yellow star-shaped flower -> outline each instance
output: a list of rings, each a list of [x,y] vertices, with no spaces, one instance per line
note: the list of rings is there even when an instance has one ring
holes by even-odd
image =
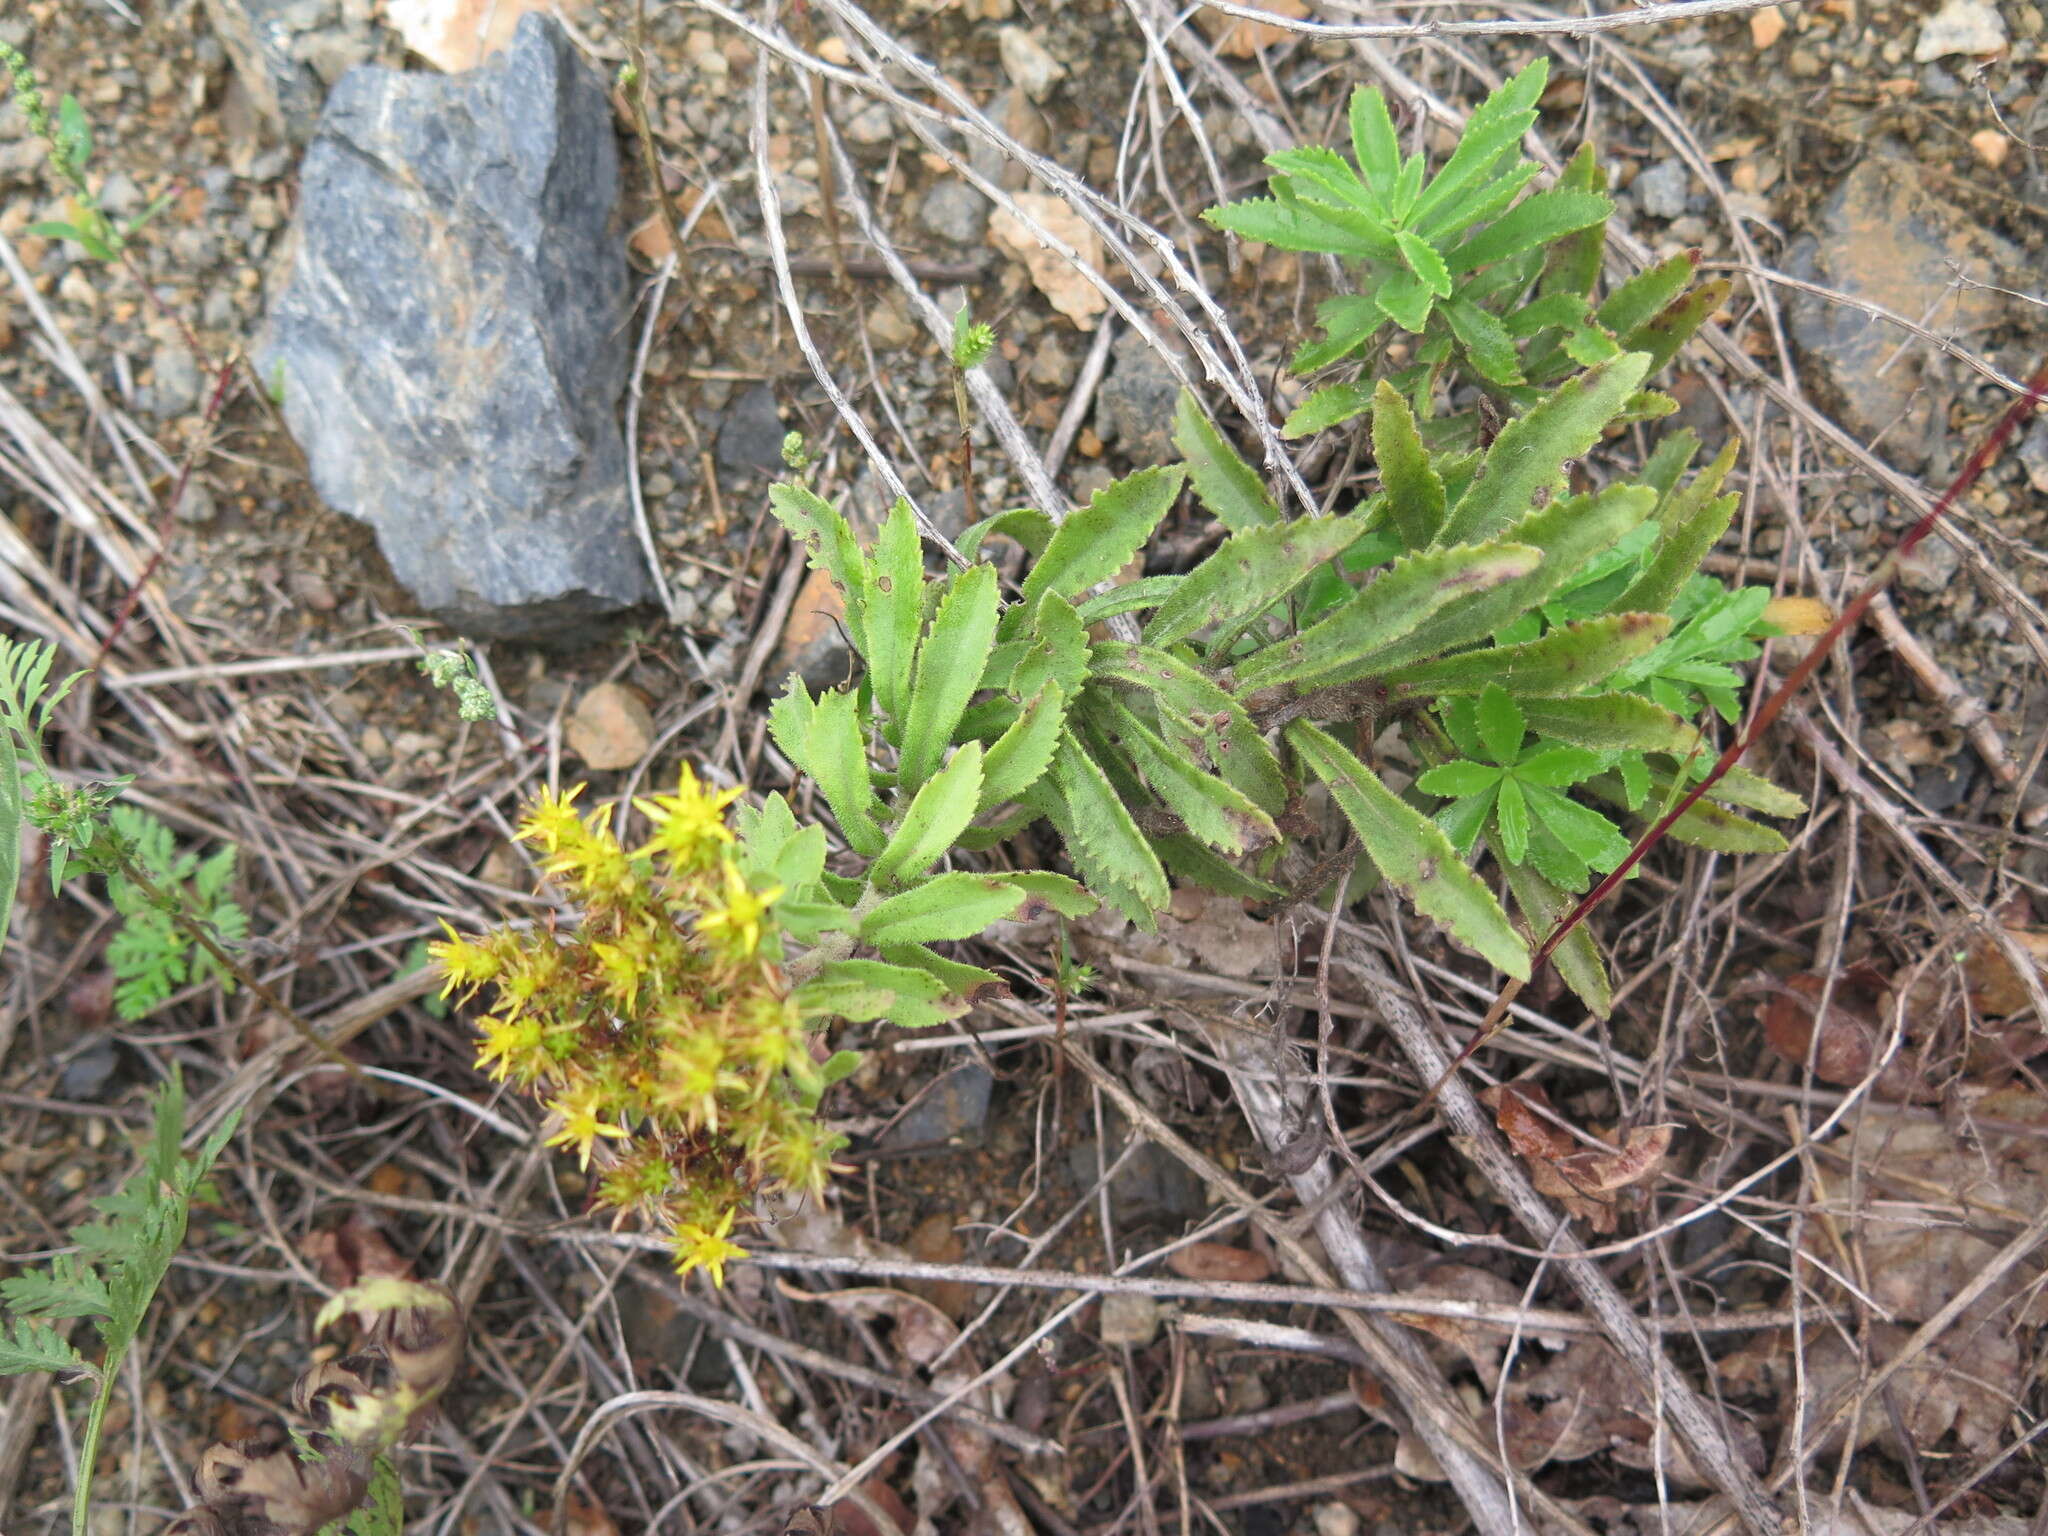
[[[545,1142],[547,1146],[575,1147],[579,1154],[579,1166],[587,1170],[592,1148],[600,1138],[625,1140],[629,1134],[624,1127],[599,1119],[595,1089],[583,1088],[549,1105],[549,1109],[562,1120],[562,1126]]]
[[[676,1266],[678,1274],[684,1276],[700,1266],[709,1272],[714,1284],[722,1288],[724,1282],[723,1269],[727,1260],[747,1258],[747,1251],[728,1240],[736,1212],[728,1209],[714,1228],[708,1228],[696,1223],[684,1223],[676,1229]]]

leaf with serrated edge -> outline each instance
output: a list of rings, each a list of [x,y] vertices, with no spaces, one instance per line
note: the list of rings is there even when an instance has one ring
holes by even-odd
[[[998,603],[998,576],[993,566],[978,564],[955,574],[918,652],[911,695],[907,707],[899,761],[899,787],[912,791],[934,772],[976,687],[996,630]]]
[[[1599,193],[1554,189],[1529,197],[1450,252],[1446,260],[1451,273],[1461,273],[1550,244],[1564,236],[1604,221],[1612,211],[1611,201]]]
[[[769,500],[771,513],[806,550],[811,567],[828,571],[844,596],[846,626],[855,650],[865,656],[867,649],[864,615],[868,592],[869,565],[849,522],[836,508],[801,483],[781,482],[770,487]]]
[[[1377,89],[1360,86],[1354,89],[1349,106],[1349,121],[1354,155],[1365,183],[1383,196],[1390,189],[1399,172],[1398,143],[1384,97]]]
[[[1183,389],[1176,403],[1173,440],[1185,460],[1188,476],[1199,501],[1211,515],[1233,532],[1279,521],[1282,514],[1265,489],[1260,477],[1210,422],[1191,392]]]
[[[809,734],[810,773],[824,795],[853,850],[872,858],[881,852],[886,842],[876,820],[881,808],[871,783],[857,700],[853,694],[829,693],[816,705]]]
[[[1587,925],[1578,924],[1549,957],[1564,981],[1597,1017],[1607,1018],[1612,1010],[1612,986],[1604,961]],[[1572,896],[1553,885],[1531,866],[1502,860],[1502,869],[1507,885],[1528,924],[1532,939],[1542,941],[1573,904]]]
[[[870,871],[870,879],[878,890],[890,888],[917,878],[953,848],[958,837],[979,809],[983,784],[983,748],[977,741],[958,748],[945,768],[922,785]]]
[[[1540,736],[1595,751],[1650,751],[1682,756],[1694,750],[1700,739],[1697,729],[1670,711],[1637,694],[1612,692],[1574,698],[1528,698],[1522,704],[1529,728]]]
[[[1430,230],[1432,219],[1449,214],[1469,189],[1481,184],[1503,155],[1510,154],[1536,118],[1535,104],[1548,78],[1548,59],[1540,57],[1491,93],[1470,115],[1454,153],[1416,201],[1408,216],[1410,224]]]
[[[921,969],[869,959],[852,959],[829,962],[814,978],[795,989],[790,1001],[805,1019],[840,1018],[852,1023],[883,1019],[905,1028],[930,1027],[950,1020],[964,1011],[964,1005],[940,1003],[947,990],[941,981]]]
[[[992,537],[1004,537],[1018,544],[1034,557],[1041,554],[1049,543],[1056,526],[1049,514],[1037,509],[1023,508],[998,513],[973,525],[962,534],[956,546],[965,559],[975,560],[983,542]]]
[[[1102,894],[1102,878],[1131,892],[1150,914],[1164,908],[1171,895],[1159,860],[1108,778],[1068,728],[1056,750],[1051,779],[1057,787],[1070,826],[1069,849],[1086,885]]]
[[[1142,631],[1146,645],[1166,647],[1213,623],[1226,629],[1255,616],[1285,598],[1322,563],[1338,556],[1365,531],[1364,519],[1356,514],[1342,517],[1305,518],[1234,534],[1184,577],[1171,596],[1156,610]]]
[[[1629,353],[1565,383],[1539,404],[1506,425],[1486,453],[1481,472],[1449,514],[1438,541],[1449,545],[1493,536],[1537,504],[1540,493],[1554,493],[1564,486],[1564,465],[1592,447],[1649,370],[1648,357]]]
[[[1446,516],[1445,488],[1421,440],[1418,424],[1407,402],[1387,379],[1380,379],[1372,395],[1372,439],[1375,456],[1387,498],[1388,516],[1410,550],[1425,549],[1434,539]]]
[[[1716,493],[1733,465],[1739,444],[1732,437],[1720,454],[1687,485],[1670,493],[1659,516],[1659,544],[1642,572],[1616,600],[1614,607],[1661,612],[1669,608],[1696,572],[1706,553],[1717,543],[1733,519],[1740,498],[1733,493],[1717,497]]]
[[[858,936],[869,944],[921,944],[977,937],[993,923],[1009,918],[1024,901],[1025,892],[995,876],[952,871],[934,877],[877,905],[862,918]]]
[[[1403,229],[1395,236],[1403,264],[1426,289],[1440,298],[1448,298],[1452,291],[1452,277],[1439,252],[1425,240],[1411,231]]]
[[[1723,304],[1732,290],[1732,282],[1725,278],[1716,278],[1699,286],[1664,308],[1623,337],[1622,345],[1650,356],[1652,373],[1663,368],[1676,353]],[[1658,410],[1657,415],[1670,414],[1669,410]],[[1656,419],[1646,413],[1642,419]]]
[[[978,813],[1018,797],[1038,781],[1050,765],[1065,718],[1067,694],[1057,683],[1047,683],[986,753]]]
[[[1006,685],[1013,699],[1031,698],[1048,683],[1057,685],[1071,698],[1083,686],[1089,663],[1087,630],[1074,607],[1056,592],[1043,595],[1032,618],[1032,631],[1025,638],[1026,647]]]
[[[1069,514],[1024,583],[1020,599],[1027,609],[1035,605],[1040,595],[1050,591],[1071,597],[1117,574],[1146,543],[1180,492],[1186,473],[1180,466],[1146,469],[1096,491],[1088,505]]]
[[[1530,573],[1465,598],[1449,606],[1379,652],[1363,659],[1367,669],[1384,671],[1434,657],[1481,640],[1540,605],[1647,516],[1656,498],[1651,488],[1623,484],[1610,486],[1597,493],[1557,500],[1529,515],[1506,531],[1504,538],[1540,551],[1540,563]]]
[[[1155,609],[1168,601],[1185,578],[1177,575],[1140,578],[1091,595],[1078,605],[1076,611],[1083,626],[1092,626],[1120,614]]]
[[[1522,578],[1539,568],[1539,551],[1517,543],[1430,550],[1398,560],[1370,585],[1308,630],[1250,657],[1236,670],[1239,693],[1293,683],[1301,690],[1338,684],[1365,675],[1367,658],[1416,629],[1422,622],[1455,600]]]
[[[1529,952],[1494,896],[1462,860],[1438,826],[1386,787],[1369,769],[1335,739],[1303,720],[1287,726],[1286,739],[1305,764],[1324,782],[1380,873],[1426,916],[1505,973],[1525,981],[1529,975]]]
[[[1662,614],[1628,613],[1575,622],[1522,644],[1471,651],[1388,672],[1382,679],[1398,697],[1477,694],[1492,683],[1517,696],[1560,697],[1581,693],[1656,647],[1670,632],[1670,617]]]
[[[1119,701],[1111,706],[1110,727],[1149,786],[1192,835],[1223,852],[1239,856],[1276,841],[1279,833],[1270,818],[1246,796],[1219,777],[1206,773],[1171,749],[1169,744]]]
[[[913,967],[935,978],[941,985],[946,996],[970,1003],[986,995],[1008,995],[1008,985],[995,972],[943,957],[923,946],[911,944],[892,944],[880,947],[881,957],[893,965]]]
[[[871,567],[871,587],[867,611],[867,647],[865,654],[877,709],[900,729],[909,693],[923,602],[923,569],[920,537],[908,502],[899,498],[891,509],[878,538]]]
[[[770,734],[779,749],[800,772],[816,777],[810,765],[812,753],[810,740],[815,718],[815,704],[801,678],[792,673],[782,694],[771,708],[769,719]]]
[[[1346,422],[1370,408],[1373,397],[1361,384],[1341,382],[1317,389],[1290,413],[1280,430],[1284,439],[1295,440]]]
[[[1691,281],[1696,263],[1689,253],[1681,252],[1631,278],[1614,290],[1595,312],[1600,326],[1617,335],[1625,335],[1677,298]]]
[[[1028,920],[1038,913],[1048,911],[1067,918],[1087,917],[1099,908],[1100,902],[1075,880],[1055,872],[1039,871],[1005,872],[1000,878],[1026,892],[1026,905],[1018,915],[1020,920]]]

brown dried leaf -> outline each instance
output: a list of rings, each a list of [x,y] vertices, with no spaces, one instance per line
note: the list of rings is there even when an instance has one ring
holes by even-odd
[[[2032,1006],[2024,978],[2016,972],[2003,947],[1987,934],[1972,944],[1963,966],[1975,1006],[1987,1017],[2002,1017],[2020,1012]],[[2033,963],[2042,980],[2048,983],[2048,929],[2012,926],[2005,931]]]
[[[619,1536],[618,1528],[603,1506],[579,1489],[571,1489],[566,1504],[566,1530],[569,1536]]]
[[[1549,1118],[1550,1105],[1540,1084],[1502,1084],[1480,1095],[1495,1112],[1500,1130],[1529,1167],[1532,1185],[1542,1194],[1557,1199],[1569,1213],[1587,1221],[1597,1233],[1615,1230],[1616,1193],[1650,1178],[1662,1164],[1677,1124],[1629,1128],[1618,1151],[1585,1149]]]
[[[1178,1274],[1191,1280],[1256,1283],[1266,1280],[1272,1273],[1271,1261],[1258,1253],[1224,1244],[1200,1241],[1177,1250],[1168,1257],[1168,1265]]]
[[[303,1256],[315,1265],[323,1282],[336,1291],[348,1289],[365,1279],[384,1278],[412,1279],[414,1267],[390,1243],[375,1220],[358,1211],[352,1211],[337,1227],[310,1233],[301,1242]]]
[[[1400,1277],[1397,1290],[1403,1295],[1510,1305],[1521,1300],[1521,1291],[1507,1279],[1484,1269],[1454,1262],[1439,1262]],[[1395,1320],[1435,1337],[1470,1362],[1490,1394],[1498,1383],[1500,1361],[1507,1341],[1498,1329],[1479,1326],[1463,1319],[1438,1315],[1394,1313]]]
[[[1814,1074],[1820,1081],[1841,1085],[1858,1084],[1869,1072],[1888,1038],[1889,1028],[1881,1020],[1890,996],[1882,981],[1862,967],[1838,977],[1823,1013],[1819,1004],[1827,988],[1824,978],[1807,972],[1788,977],[1758,1014],[1767,1042],[1775,1052],[1803,1068],[1812,1052]],[[1938,1096],[1922,1075],[1915,1060],[1902,1050],[1888,1063],[1871,1088],[1874,1097],[1887,1102],[1928,1102]]]

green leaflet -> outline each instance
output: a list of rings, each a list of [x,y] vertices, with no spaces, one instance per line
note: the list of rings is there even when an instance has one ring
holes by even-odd
[[[1191,393],[1183,389],[1176,404],[1173,440],[1185,459],[1188,476],[1201,505],[1232,533],[1280,520],[1281,512],[1266,492],[1260,478],[1210,422]]]
[[[1526,981],[1529,975],[1529,951],[1493,895],[1464,862],[1438,826],[1390,790],[1360,760],[1329,735],[1303,720],[1288,725],[1284,736],[1303,762],[1324,782],[1381,875],[1423,913],[1505,973]]]
[[[989,538],[998,536],[1010,539],[1035,557],[1042,554],[1052,538],[1055,528],[1054,520],[1044,511],[1025,508],[1001,512],[974,524],[962,534],[957,546],[963,557],[971,561],[977,558],[982,544]]]
[[[1382,198],[1391,190],[1400,169],[1398,143],[1384,97],[1378,90],[1361,86],[1354,89],[1349,106],[1349,123],[1354,155],[1364,182]]]
[[[1612,1012],[1612,985],[1604,961],[1590,931],[1582,922],[1564,938],[1550,957],[1564,981],[1597,1017],[1607,1018]],[[1532,941],[1540,943],[1575,903],[1571,894],[1554,885],[1528,864],[1500,861],[1505,880],[1529,926]]]
[[[1631,353],[1588,371],[1558,387],[1549,397],[1504,427],[1487,453],[1478,476],[1451,511],[1438,540],[1444,545],[1491,537],[1522,516],[1545,494],[1554,494],[1563,487],[1565,463],[1590,449],[1649,371],[1649,357]]]
[[[1700,740],[1697,729],[1666,709],[1637,694],[1612,692],[1572,698],[1529,698],[1521,701],[1528,727],[1540,736],[1594,751],[1648,751],[1683,756],[1691,752]]]
[[[1318,388],[1290,413],[1281,429],[1282,436],[1290,440],[1308,436],[1350,420],[1370,408],[1374,397],[1362,384],[1341,382]]]
[[[1462,273],[1546,245],[1570,233],[1602,223],[1612,211],[1611,201],[1601,193],[1556,188],[1531,196],[1456,247],[1446,260],[1450,273]]]
[[[1435,295],[1428,285],[1411,273],[1403,271],[1386,278],[1373,293],[1374,302],[1383,314],[1408,331],[1419,334],[1425,330],[1435,302]]]
[[[1027,635],[1015,667],[1005,686],[1012,697],[1021,700],[1033,697],[1048,684],[1059,686],[1071,699],[1084,684],[1089,664],[1087,631],[1075,608],[1057,593],[1048,593],[1039,601],[1031,633]]]
[[[1539,58],[1495,90],[1471,114],[1455,151],[1408,212],[1408,222],[1429,237],[1456,227],[1457,204],[1485,181],[1503,155],[1513,152],[1536,118],[1535,104],[1547,83],[1548,58]]]
[[[893,965],[911,967],[924,972],[938,981],[945,996],[970,1004],[987,995],[1009,995],[1009,987],[997,974],[987,969],[948,959],[921,945],[909,944],[881,946],[880,952],[883,959]]]
[[[1415,417],[1402,395],[1384,378],[1377,383],[1372,396],[1372,441],[1392,524],[1410,550],[1422,550],[1432,543],[1446,518],[1446,490],[1423,445]]]
[[[1018,798],[1042,777],[1050,764],[1065,719],[1067,694],[1058,684],[1048,682],[989,749],[985,760],[978,813]]]
[[[814,978],[795,989],[790,1001],[805,1018],[840,1018],[852,1023],[884,1019],[903,1028],[922,1028],[945,1023],[965,1012],[964,1003],[945,1001],[948,989],[941,980],[919,968],[869,959],[843,959],[826,964]]]
[[[1703,798],[1685,811],[1672,826],[1668,835],[1682,842],[1714,852],[1739,855],[1784,853],[1789,845],[1780,833]],[[1618,774],[1606,774],[1586,781],[1584,788],[1617,807],[1627,807],[1627,790]],[[1640,819],[1649,825],[1659,818],[1670,790],[1668,776],[1652,775],[1656,792],[1642,811]]]
[[[1020,600],[1027,611],[1034,607],[1041,595],[1051,591],[1070,598],[1116,575],[1146,543],[1180,492],[1186,473],[1179,465],[1142,470],[1097,492],[1087,506],[1070,513],[1026,578]]]
[[[1251,657],[1237,668],[1237,689],[1242,693],[1293,683],[1300,693],[1364,677],[1375,654],[1414,632],[1427,619],[1456,600],[1524,578],[1538,569],[1541,557],[1536,549],[1522,544],[1491,544],[1431,550],[1399,559],[1377,579],[1316,625]]]
[[[1582,230],[1553,247],[1547,254],[1539,291],[1544,295],[1568,295],[1582,299],[1590,296],[1599,277],[1605,245],[1605,220]],[[1556,183],[1560,190],[1603,193],[1608,181],[1591,140],[1581,144]]]
[[[922,785],[881,853],[870,868],[869,879],[877,889],[889,889],[921,875],[953,848],[957,839],[980,808],[984,783],[983,748],[977,741],[958,748],[945,768]]]
[[[1622,284],[1597,308],[1596,318],[1601,326],[1618,336],[1626,335],[1677,298],[1691,282],[1695,269],[1695,260],[1688,252],[1682,252],[1645,270]]]
[[[1090,595],[1076,610],[1083,627],[1091,626],[1121,614],[1157,608],[1169,599],[1185,578],[1177,574],[1144,578],[1112,586],[1107,590]]]
[[[886,519],[875,548],[866,617],[867,643],[864,652],[877,709],[899,730],[906,709],[922,612],[924,577],[920,536],[907,500],[897,499]]]
[[[1640,478],[1642,482],[1656,488],[1660,498],[1655,516],[1661,525],[1664,521],[1668,507],[1679,479],[1690,465],[1700,446],[1699,438],[1691,429],[1682,427],[1661,438],[1645,463]]]
[[[1451,273],[1438,251],[1419,236],[1407,230],[1397,231],[1396,240],[1403,264],[1423,287],[1439,298],[1448,298],[1453,290]]]
[[[1091,915],[1101,904],[1075,880],[1057,873],[1045,871],[1005,872],[1000,878],[1025,892],[1026,902],[1018,914],[1019,920],[1028,920],[1044,912],[1051,912],[1063,917],[1074,918]]]
[[[1107,726],[1129,753],[1145,781],[1195,838],[1230,855],[1242,855],[1278,840],[1278,831],[1271,819],[1245,795],[1223,779],[1205,772],[1180,754],[1121,702],[1111,701]]]
[[[1740,765],[1732,765],[1707,793],[1710,799],[1779,817],[1792,817],[1804,814],[1808,807],[1803,797]]]
[[[1732,282],[1725,278],[1716,278],[1700,285],[1644,322],[1622,339],[1622,344],[1631,351],[1640,351],[1650,357],[1653,371],[1663,368],[1682,346],[1726,300],[1732,289]]]
[[[997,574],[991,565],[977,564],[955,574],[918,652],[901,744],[899,786],[912,791],[935,772],[981,676],[984,660],[995,637],[997,621]]]
[[[1525,643],[1470,651],[1385,673],[1382,680],[1399,696],[1477,694],[1495,682],[1515,696],[1562,697],[1583,692],[1654,648],[1670,632],[1671,620],[1664,614],[1625,613],[1571,623]]]
[[[1475,304],[1463,299],[1455,299],[1441,306],[1446,318],[1473,365],[1486,380],[1503,388],[1522,385],[1525,381],[1512,335],[1495,317]]]
[[[1540,605],[1647,516],[1656,494],[1646,487],[1615,484],[1595,494],[1561,499],[1531,513],[1505,532],[1512,545],[1485,545],[1480,548],[1527,547],[1540,552],[1541,563],[1527,574],[1462,598],[1365,661],[1369,669],[1386,670],[1434,657],[1481,640]]]
[[[1143,632],[1146,645],[1164,648],[1212,624],[1227,632],[1261,613],[1290,594],[1319,565],[1338,556],[1365,531],[1363,518],[1356,514],[1342,517],[1305,518],[1236,532],[1187,575],[1146,624]]]
[[[848,521],[838,510],[799,482],[780,482],[770,487],[769,509],[790,535],[805,547],[811,567],[828,571],[845,596],[845,622],[854,650],[865,656],[868,650],[864,617],[869,585],[869,564]]]
[[[873,790],[857,700],[854,694],[831,692],[812,708],[805,744],[808,758],[801,764],[822,790],[851,848],[871,858],[880,853],[886,843],[877,821],[882,807]],[[801,681],[792,676],[788,697],[806,693]],[[777,727],[771,715],[771,731]]]
[[[1668,609],[1698,570],[1701,561],[1725,532],[1739,504],[1738,495],[1715,496],[1734,462],[1738,445],[1732,438],[1719,455],[1685,487],[1671,493],[1659,515],[1659,542],[1648,564],[1629,587],[1616,598],[1614,608],[1661,612]]]
[[[1099,682],[1140,692],[1160,714],[1163,734],[1182,741],[1190,753],[1208,760],[1227,781],[1270,814],[1277,814],[1286,802],[1287,788],[1278,760],[1237,700],[1207,676],[1167,650],[1104,641],[1091,648],[1091,675]]]
[[[941,874],[879,904],[862,918],[859,929],[860,940],[875,945],[929,943],[978,937],[989,925],[1012,916],[1025,899],[1025,891],[997,876],[963,872]]]
[[[1063,731],[1048,782],[1057,792],[1048,808],[1087,887],[1110,898],[1132,920],[1149,929],[1153,924],[1153,914],[1165,907],[1170,897],[1163,867],[1113,785],[1070,729]]]
[[[1285,894],[1282,888],[1247,872],[1186,834],[1179,833],[1151,839],[1168,870],[1185,882],[1192,882],[1217,893],[1246,900],[1263,902],[1277,899]]]

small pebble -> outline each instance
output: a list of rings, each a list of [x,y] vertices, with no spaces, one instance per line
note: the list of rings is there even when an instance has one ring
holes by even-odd
[[[1360,1528],[1359,1515],[1347,1505],[1333,1501],[1317,1505],[1313,1512],[1313,1521],[1317,1536],[1356,1536]]]
[[[1117,1293],[1105,1297],[1101,1303],[1098,1324],[1099,1337],[1106,1346],[1144,1348],[1153,1342],[1159,1331],[1161,1310],[1158,1302],[1149,1296]]]
[[[654,730],[651,714],[638,694],[623,684],[607,681],[592,688],[579,703],[565,730],[566,745],[593,770],[625,769],[639,762],[652,742]]]
[[[1926,63],[1956,55],[1977,56],[1995,54],[2005,47],[2007,40],[2005,23],[1998,10],[1986,0],[1947,0],[1940,9],[1922,24],[1913,55],[1915,63]]]
[[[1036,103],[1043,103],[1066,71],[1032,32],[1018,26],[1005,26],[998,31],[998,47],[1003,68],[1008,77]]]
[[[1750,23],[1753,46],[1759,51],[1771,48],[1786,30],[1786,21],[1778,5],[1773,4],[1765,6],[1751,14]]]

